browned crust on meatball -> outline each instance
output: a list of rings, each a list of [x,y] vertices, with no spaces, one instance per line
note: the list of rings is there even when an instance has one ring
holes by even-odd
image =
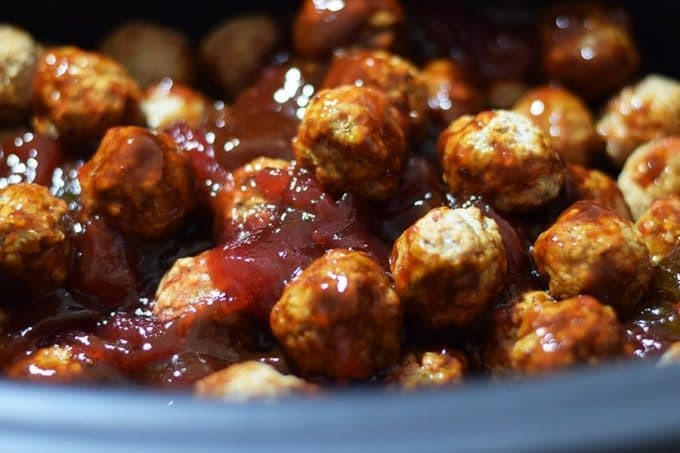
[[[10,25],[0,24],[0,40],[3,44],[0,48],[0,122],[7,123],[19,122],[25,119],[30,109],[32,97],[32,85],[39,55],[41,51],[40,46],[33,40],[32,36],[23,30]]]
[[[187,86],[177,83],[169,79],[166,79],[149,87],[146,91],[140,105],[141,109],[145,116],[147,127],[154,129],[160,129],[172,126],[177,122],[181,121],[194,128],[201,126],[207,121],[210,115],[212,106],[208,99],[198,92],[193,90]]]
[[[649,251],[652,263],[655,265],[662,261],[666,255],[670,253],[676,245],[680,244],[680,197],[671,197],[666,199],[661,199],[654,201],[650,207],[636,222],[636,226]]]
[[[388,376],[387,381],[393,385],[405,390],[412,390],[456,385],[462,382],[468,369],[468,362],[464,354],[455,350],[441,349],[443,350],[428,351],[420,353],[412,352],[406,354],[397,368]]]
[[[581,200],[591,200],[616,211],[621,217],[627,220],[632,220],[632,215],[624,197],[615,180],[603,172],[593,169],[585,168],[578,165],[570,164],[567,167],[567,183],[570,199],[575,202]]]

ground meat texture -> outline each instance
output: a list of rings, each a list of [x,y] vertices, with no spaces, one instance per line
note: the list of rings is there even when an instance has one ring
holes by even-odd
[[[567,189],[568,197],[571,202],[575,202],[581,200],[591,200],[596,202],[601,205],[616,211],[621,217],[627,220],[632,220],[632,216],[629,208],[620,189],[615,180],[606,174],[600,171],[583,167],[573,164],[567,165],[566,181],[565,185]]]
[[[428,91],[428,106],[433,117],[442,123],[447,124],[464,114],[474,114],[481,110],[484,104],[484,98],[479,88],[475,86],[469,74],[461,65],[450,59],[438,59],[429,62],[422,71],[422,75],[427,85]]]
[[[439,137],[438,148],[445,182],[454,194],[462,197],[480,195],[495,208],[501,211],[530,210],[540,206],[557,197],[562,187],[564,176],[564,165],[559,155],[553,150],[549,137],[528,119],[520,114],[501,110],[482,112],[475,116],[466,115],[453,122]]]
[[[195,80],[193,54],[187,35],[177,30],[146,21],[131,21],[118,26],[105,37],[100,48],[101,52],[108,55],[123,65],[127,70],[131,77],[137,81],[141,87],[146,87],[167,77],[178,83],[190,84]]]
[[[34,184],[20,183],[8,186],[0,192],[0,278],[6,282],[7,289],[16,288],[36,295],[55,288],[64,282],[67,275],[69,255],[66,220],[67,206],[64,201],[51,195],[45,187]]]
[[[636,222],[636,226],[648,248],[652,262],[655,265],[664,259],[664,257],[670,253],[676,245],[680,244],[680,197],[671,197],[666,199],[661,199],[654,201],[650,207]]]
[[[635,219],[641,216],[649,207],[654,200],[671,196],[680,196],[680,136],[676,136],[654,141],[640,147],[630,156],[618,177],[618,184],[630,208]]]
[[[405,355],[397,368],[388,376],[387,381],[405,390],[412,390],[448,386],[461,383],[468,368],[467,360],[463,354],[454,350],[441,349],[442,350],[419,353],[410,352]]]
[[[680,134],[680,83],[673,79],[656,75],[649,75],[637,84],[624,89],[615,97],[609,101],[604,114],[596,125],[598,133],[606,143],[606,151],[611,160],[619,166],[623,166],[627,159],[636,148],[652,140],[675,134]]]
[[[327,88],[333,88],[345,85],[351,85],[372,87],[385,93],[389,99],[399,112],[404,128],[408,135],[417,134],[422,128],[427,117],[428,88],[422,75],[414,65],[399,56],[382,51],[356,50],[337,54],[332,61],[322,87]]]
[[[523,95],[514,106],[513,110],[528,117],[551,138],[554,150],[561,155],[566,162],[581,165],[585,165],[589,163],[600,142],[595,130],[593,118],[585,103],[575,95],[563,88],[545,86],[531,90]]]
[[[181,152],[170,136],[137,127],[110,128],[95,155],[81,168],[79,177],[82,188],[81,202],[86,213],[101,215],[106,222],[124,233],[145,238],[155,238],[164,237],[178,230],[184,223],[196,203],[192,176],[186,155]]]
[[[622,218],[614,211],[591,201],[579,201],[568,208],[551,227],[540,235],[534,244],[533,257],[541,274],[548,280],[551,294],[558,299],[571,297],[581,294],[588,294],[613,307],[622,315],[629,314],[633,311],[647,289],[651,276],[651,269],[648,251],[638,232],[630,222]]]
[[[139,104],[142,94],[136,82],[128,76],[123,67],[108,57],[73,47],[58,47],[45,52],[40,58],[34,83],[34,108],[32,121],[34,129],[38,132],[58,138],[67,143],[76,144],[88,143],[99,138],[110,128],[115,126],[140,123],[142,119],[139,109]]]
[[[368,200],[381,200],[389,198],[396,189],[407,157],[404,134],[399,119],[399,114],[382,92],[369,87],[342,86],[338,88],[320,91],[311,101],[293,142],[293,150],[299,164],[312,170],[318,181],[330,192],[337,193],[348,191]]]
[[[564,3],[556,5],[547,11],[538,24],[538,33],[542,45],[544,70],[551,80],[563,84],[589,98],[597,98],[608,94],[619,88],[633,76],[639,67],[640,57],[631,33],[629,17],[623,10],[595,4]]]
[[[199,93],[186,86],[176,83],[170,79],[163,79],[162,81],[149,87],[146,91],[140,105],[148,127],[155,129],[168,128],[181,121],[193,128],[198,127],[206,123],[212,110],[212,106],[208,99]]]
[[[365,253],[334,248],[315,261],[300,274],[298,278],[288,285],[271,313],[270,322],[273,333],[286,353],[304,375],[323,375],[341,381],[367,378],[375,372],[396,362],[399,357],[402,322],[402,305],[387,276],[381,267]]]
[[[199,56],[204,70],[215,86],[222,94],[228,97],[232,97],[251,84],[259,69],[263,68],[267,58],[273,51],[279,40],[279,31],[275,22],[269,17],[265,15],[248,15],[227,20],[216,27],[205,36],[201,42]]]
[[[404,17],[402,8],[396,0],[352,0],[339,2],[331,1],[305,0],[295,20],[293,32],[293,39],[296,52],[303,57],[320,59],[330,55],[334,49],[342,47],[355,47],[389,50],[397,41],[397,29]]]
[[[425,326],[436,329],[453,326],[469,326],[481,316],[504,284],[507,271],[507,261],[502,239],[498,226],[493,219],[484,216],[478,208],[456,209],[441,207],[432,210],[408,229],[395,241],[390,261],[390,266],[397,291],[404,302],[408,314],[416,318]]]
[[[28,33],[14,26],[0,24],[0,66],[0,122],[7,123],[19,122],[27,116],[31,104],[32,92],[32,84],[40,51],[39,47]]]

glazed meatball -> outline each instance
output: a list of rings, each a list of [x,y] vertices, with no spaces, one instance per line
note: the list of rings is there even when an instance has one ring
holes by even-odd
[[[635,219],[641,216],[649,207],[655,199],[671,196],[680,196],[680,136],[653,141],[638,148],[630,157],[619,175],[618,184],[630,208]]]
[[[585,168],[578,165],[571,164],[567,165],[566,182],[568,197],[572,203],[581,200],[591,200],[596,202],[601,205],[616,211],[623,219],[632,220],[632,216],[629,208],[620,189],[615,180],[606,174],[598,170]]]
[[[479,88],[475,86],[468,73],[458,64],[452,60],[446,59],[432,60],[423,70],[422,75],[428,87],[428,106],[433,116],[442,123],[448,124],[464,114],[476,113],[482,109],[484,100]]]
[[[0,274],[6,284],[11,283],[6,290],[13,288],[18,284],[21,290],[37,295],[55,288],[66,280],[69,258],[69,247],[66,220],[67,206],[64,201],[51,195],[47,188],[34,184],[20,183],[9,186],[0,191],[0,262]]]
[[[167,77],[178,83],[191,84],[195,78],[192,50],[187,36],[177,30],[146,21],[131,21],[118,26],[105,37],[100,48],[101,52],[108,55],[123,65],[131,76],[141,87],[146,87]]]
[[[630,314],[647,289],[651,278],[651,269],[648,251],[638,232],[630,222],[625,220],[614,211],[591,201],[579,201],[568,208],[551,227],[540,235],[534,244],[533,257],[540,272],[549,282],[549,287],[552,295],[557,298],[567,298],[582,294],[594,296],[604,303],[612,306],[621,314]]]
[[[205,398],[217,398],[228,401],[244,401],[254,399],[268,399],[301,393],[313,393],[317,387],[295,376],[282,374],[271,365],[256,361],[248,361],[229,366],[229,367],[211,374],[195,383],[194,392],[197,396]]]
[[[0,24],[0,66],[0,122],[9,123],[21,121],[29,113],[32,96],[32,84],[40,52],[40,48],[29,34],[23,30],[9,25]]]
[[[344,86],[319,92],[310,103],[293,142],[293,150],[299,164],[313,171],[318,181],[328,190],[335,193],[350,191],[367,200],[383,200],[389,197],[397,188],[406,159],[405,135],[400,124],[399,115],[382,92],[368,87]]]
[[[430,351],[419,354],[411,352],[405,355],[397,369],[391,373],[387,380],[406,390],[411,390],[447,386],[461,383],[467,370],[467,360],[463,354],[457,351],[444,349],[437,351]]]
[[[523,115],[503,110],[482,112],[475,116],[466,115],[453,122],[439,137],[438,146],[445,181],[453,194],[463,196],[480,195],[495,208],[501,211],[526,210],[538,207],[557,197],[562,187],[564,176],[564,165],[559,155],[553,150],[549,137]]]
[[[543,51],[543,61],[544,69],[550,79],[561,83],[590,98],[606,95],[619,88],[633,76],[639,67],[639,54],[631,33],[628,15],[622,10],[595,4],[566,3],[555,6],[547,11],[539,23],[538,29]]]
[[[322,375],[342,381],[367,378],[375,372],[392,364],[398,360],[401,340],[402,308],[399,298],[382,268],[365,253],[334,248],[316,260],[285,288],[281,297],[271,312],[270,323],[273,333],[286,353],[304,375]]]
[[[588,108],[577,96],[562,88],[546,86],[534,89],[525,94],[515,105],[513,110],[528,117],[551,138],[554,150],[561,155],[564,161],[580,165],[585,165],[591,161],[591,156],[599,143],[592,116]]]
[[[484,348],[484,364],[495,374],[521,374],[528,375],[541,374],[581,364],[594,365],[604,361],[623,357],[627,352],[625,334],[612,308],[602,304],[590,296],[579,296],[557,302],[541,291],[524,293],[515,301],[508,305],[497,308],[493,313],[490,329],[490,336]]]
[[[662,261],[664,257],[670,253],[676,245],[680,244],[680,197],[671,197],[666,199],[660,199],[653,202],[650,207],[636,222],[636,226],[649,251],[652,263],[655,265]]]
[[[63,142],[82,144],[98,139],[110,128],[118,125],[135,124],[141,121],[139,103],[142,94],[136,82],[129,77],[122,66],[105,56],[81,50],[74,47],[62,47],[49,50],[40,58],[34,83],[34,107],[33,126],[37,132],[60,138]]]
[[[331,64],[323,84],[323,88],[333,88],[345,85],[351,85],[372,87],[385,93],[394,106],[399,111],[404,129],[407,133],[418,133],[422,128],[427,116],[428,89],[424,79],[416,67],[399,56],[382,51],[356,50],[345,53],[337,54]]]
[[[205,71],[217,89],[224,95],[228,97],[233,97],[252,82],[254,77],[265,63],[267,58],[273,51],[279,39],[279,31],[275,21],[265,15],[251,15],[230,19],[219,25],[204,37],[200,46],[200,61]]]
[[[390,266],[397,291],[405,304],[407,313],[418,319],[424,325],[436,329],[452,326],[468,326],[481,316],[504,284],[507,271],[507,260],[501,235],[497,223],[492,219],[484,216],[478,208],[456,209],[441,207],[432,210],[408,229],[395,241],[390,261]]]
[[[181,152],[170,136],[137,127],[123,127],[109,129],[94,156],[82,168],[79,176],[82,189],[81,202],[86,213],[101,215],[106,222],[124,233],[149,239],[164,237],[176,231],[182,226],[195,205],[194,183],[186,155]]]
[[[180,121],[185,122],[190,127],[198,127],[202,125],[208,120],[211,110],[211,103],[199,93],[186,86],[174,82],[170,79],[163,79],[160,83],[150,86],[146,91],[140,105],[148,127],[155,129],[160,129],[170,127]]]
[[[636,85],[626,88],[609,102],[604,115],[597,124],[597,132],[606,143],[606,151],[611,160],[619,166],[623,166],[626,160],[636,148],[652,140],[675,134],[680,134],[680,83],[672,79],[655,75],[649,75]]]
[[[363,0],[331,1],[305,0],[294,24],[293,37],[295,50],[301,56],[311,58],[322,58],[328,56],[335,48],[357,46],[357,47],[387,50],[393,46],[397,38],[397,28],[403,20],[403,11],[397,0]]]

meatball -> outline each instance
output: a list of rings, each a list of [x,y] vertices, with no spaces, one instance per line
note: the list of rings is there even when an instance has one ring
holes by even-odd
[[[437,120],[447,124],[464,114],[476,113],[482,109],[484,100],[479,88],[475,86],[468,73],[457,63],[449,59],[438,59],[432,61],[423,69],[422,74],[428,89],[428,106],[432,114]]]
[[[543,50],[543,63],[544,69],[550,79],[561,83],[590,98],[594,98],[606,95],[619,88],[633,76],[639,67],[639,54],[631,33],[629,17],[623,10],[595,4],[566,3],[557,5],[547,11],[538,24],[539,35]]]
[[[33,126],[37,132],[60,138],[64,142],[78,144],[86,144],[101,137],[110,128],[118,125],[135,124],[141,122],[139,104],[142,94],[136,82],[129,77],[122,66],[105,56],[81,50],[74,47],[58,47],[45,52],[39,61],[34,84],[34,107]]]
[[[638,148],[627,161],[618,178],[618,184],[630,208],[635,219],[641,216],[649,207],[655,199],[671,196],[680,196],[680,136],[676,136],[654,141]]]
[[[629,208],[620,189],[615,180],[606,174],[598,170],[585,168],[578,165],[570,164],[567,167],[567,179],[565,184],[568,192],[568,198],[573,202],[581,200],[591,200],[596,202],[601,205],[616,211],[623,219],[632,220],[632,216]]]
[[[370,200],[385,200],[396,190],[407,157],[404,134],[400,124],[399,115],[382,92],[368,87],[343,86],[338,88],[320,91],[311,101],[293,142],[293,150],[299,164],[313,171],[318,181],[328,190],[335,193],[350,191],[362,198]]]
[[[366,0],[330,1],[305,0],[295,21],[293,31],[293,39],[296,52],[303,57],[314,58],[322,58],[330,55],[333,50],[340,47],[350,47],[355,46],[364,48],[383,49],[387,50],[392,47],[397,39],[397,28],[403,20],[403,11],[399,3],[395,0]]]
[[[542,276],[548,279],[551,293],[555,298],[567,298],[582,294],[594,296],[604,303],[612,306],[621,314],[631,313],[647,289],[651,278],[651,269],[648,251],[640,235],[631,223],[625,220],[614,211],[591,201],[580,201],[575,203],[562,213],[555,223],[538,237],[533,247],[533,257]]]
[[[414,65],[398,56],[382,51],[355,50],[345,53],[337,54],[331,64],[323,84],[323,88],[333,88],[345,85],[351,85],[372,87],[384,92],[399,112],[404,129],[408,133],[418,133],[422,128],[427,117],[428,88],[422,75]]]
[[[650,207],[636,222],[636,226],[649,251],[652,263],[655,265],[662,261],[665,256],[669,254],[674,247],[680,243],[680,197],[671,197],[666,199],[660,199],[653,202]]]
[[[32,85],[40,52],[40,48],[29,34],[23,30],[9,25],[0,24],[0,66],[0,123],[12,123],[21,121],[29,113],[32,96]]]
[[[483,215],[479,208],[455,209],[440,207],[432,210],[408,229],[395,241],[390,261],[390,266],[397,291],[405,304],[407,313],[418,319],[423,325],[433,328],[470,325],[481,316],[504,284],[507,271],[507,260],[501,235],[497,223],[492,219]]]
[[[100,215],[110,225],[127,234],[152,239],[166,236],[178,230],[191,212],[196,203],[192,176],[186,155],[182,153],[169,135],[131,126],[109,129],[94,156],[81,168],[79,177],[82,188],[81,202],[86,213]]]
[[[599,144],[592,116],[586,105],[576,96],[565,89],[556,87],[545,86],[534,89],[525,94],[515,105],[513,110],[528,117],[551,138],[554,150],[561,155],[566,162],[581,165],[585,165],[591,161],[591,156]]]
[[[447,386],[461,383],[467,370],[467,360],[463,354],[454,350],[443,349],[438,351],[430,351],[419,354],[411,352],[405,355],[397,369],[391,373],[387,380],[406,390]]]
[[[69,247],[66,220],[67,206],[64,201],[51,195],[47,188],[34,184],[20,183],[9,186],[0,191],[0,262],[0,274],[7,285],[6,290],[14,288],[18,284],[21,290],[34,294],[45,292],[55,288],[66,280],[69,261]]]
[[[174,82],[170,79],[163,79],[160,83],[150,86],[146,91],[140,105],[142,111],[145,117],[147,126],[151,128],[158,129],[170,127],[180,121],[185,122],[190,127],[198,127],[202,125],[208,120],[211,110],[211,103],[199,93],[186,86]]]
[[[611,160],[619,166],[623,166],[626,160],[636,148],[652,140],[675,134],[680,134],[680,83],[672,79],[656,75],[649,75],[636,85],[624,89],[608,103],[605,113],[597,124],[597,132],[606,143],[606,151]]]
[[[527,83],[521,80],[511,80],[498,80],[490,82],[486,90],[486,103],[489,108],[494,109],[511,109],[527,91],[528,89]]]
[[[195,383],[194,393],[200,397],[217,398],[228,401],[244,401],[252,399],[268,399],[300,393],[310,393],[315,391],[316,387],[295,376],[282,374],[271,365],[256,361],[248,361],[229,366],[229,367],[211,374]]]
[[[265,63],[267,58],[273,51],[279,39],[279,31],[275,21],[265,15],[248,15],[230,19],[220,24],[205,36],[201,42],[199,55],[201,63],[206,73],[218,90],[227,97],[233,97],[252,82],[254,77],[258,71]]]
[[[553,150],[549,137],[523,115],[503,110],[482,112],[475,116],[466,115],[453,122],[439,137],[438,146],[445,181],[454,194],[464,196],[481,195],[499,211],[528,210],[538,207],[557,197],[562,187],[564,176],[564,165],[559,155]]]
[[[100,48],[101,52],[108,55],[123,65],[131,76],[141,87],[146,87],[167,77],[178,83],[191,84],[195,77],[192,50],[187,36],[177,30],[146,21],[131,21],[118,26],[105,37]]]
[[[604,361],[618,358],[627,354],[626,339],[624,331],[611,307],[605,306],[591,296],[578,296],[557,302],[541,291],[524,293],[515,301],[508,305],[497,308],[493,313],[490,329],[490,335],[484,347],[484,363],[494,374],[519,374],[530,375],[541,374],[581,364],[593,365]]]
[[[285,288],[281,297],[272,310],[270,318],[271,329],[286,353],[303,373],[309,375],[322,375],[342,381],[367,378],[375,372],[396,362],[399,356],[402,324],[402,306],[399,299],[383,269],[368,254],[341,249],[332,249],[316,260]]]

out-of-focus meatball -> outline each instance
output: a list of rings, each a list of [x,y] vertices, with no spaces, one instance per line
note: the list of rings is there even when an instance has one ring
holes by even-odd
[[[564,176],[564,164],[559,156],[553,149],[549,138],[525,116],[511,111],[484,111],[475,116],[466,115],[453,122],[439,137],[438,147],[445,181],[454,194],[463,196],[480,195],[500,211],[528,210],[540,206],[557,197],[562,187]]]
[[[606,174],[597,170],[585,168],[578,165],[570,164],[567,167],[567,174],[566,185],[568,192],[568,196],[571,202],[575,202],[581,200],[591,200],[596,202],[601,205],[616,211],[621,217],[627,220],[632,220],[632,216],[629,208],[620,189],[615,180]]]
[[[74,47],[59,47],[45,52],[40,58],[34,83],[34,107],[33,126],[37,132],[57,137],[66,142],[81,144],[100,138],[106,130],[114,126],[139,123],[142,119],[139,104],[142,94],[136,82],[128,76],[123,67],[111,59],[102,55],[84,51]]]
[[[323,88],[333,88],[345,85],[372,87],[385,93],[392,103],[400,113],[403,127],[407,133],[418,133],[422,128],[427,117],[428,88],[419,70],[409,62],[399,56],[382,51],[356,50],[338,54],[334,57],[323,84]]]
[[[34,184],[21,183],[8,186],[0,192],[0,272],[2,280],[11,284],[7,289],[13,288],[18,282],[21,290],[36,294],[53,289],[63,282],[67,275],[69,256],[69,246],[66,230],[66,220],[67,206],[64,201],[51,195],[47,188]]]
[[[521,80],[514,80],[498,80],[490,82],[486,90],[486,103],[489,109],[511,109],[516,102],[527,92],[528,88],[527,83]]]
[[[630,156],[618,177],[618,184],[628,204],[635,219],[641,216],[649,207],[655,199],[671,196],[680,196],[680,136],[653,141],[640,147]]]
[[[407,312],[428,327],[436,328],[471,325],[487,309],[492,299],[504,284],[507,271],[507,260],[501,235],[497,224],[494,220],[483,215],[479,208],[455,209],[440,207],[432,210],[408,229],[395,241],[390,261],[390,266],[397,291],[405,304]]]
[[[468,73],[457,63],[449,59],[438,59],[432,61],[423,69],[422,74],[428,89],[428,107],[435,118],[444,123],[448,124],[463,114],[473,114],[483,109],[484,98],[478,87],[475,86]]]
[[[568,208],[551,227],[540,235],[534,244],[533,257],[541,274],[549,280],[549,287],[552,295],[558,299],[571,297],[581,294],[592,295],[604,303],[613,306],[620,314],[629,314],[635,307],[647,289],[651,278],[651,269],[648,251],[638,232],[630,222],[625,220],[614,211],[591,201],[578,201]]]
[[[591,154],[597,146],[599,141],[595,131],[593,118],[588,108],[577,96],[562,88],[546,86],[534,89],[525,94],[515,105],[513,110],[528,117],[550,137],[555,151],[559,153],[566,162],[585,166],[591,159]]]
[[[273,332],[286,353],[303,373],[309,375],[323,375],[340,380],[363,379],[397,361],[399,356],[403,310],[399,298],[383,269],[368,254],[341,249],[334,249],[317,259],[286,287],[281,297],[271,312],[270,323]]]
[[[279,39],[279,30],[273,19],[265,15],[248,15],[227,20],[216,27],[203,38],[200,47],[200,61],[205,71],[219,91],[228,97],[233,97],[252,82],[257,72],[264,64],[267,58],[273,51]]]
[[[148,127],[156,129],[167,128],[179,121],[185,122],[190,127],[198,127],[207,121],[211,112],[211,104],[204,96],[188,87],[177,83],[170,79],[163,79],[162,81],[149,87],[146,91],[140,105]]]
[[[384,93],[369,87],[344,86],[319,92],[310,103],[293,142],[293,150],[299,164],[304,167],[312,169],[318,181],[331,192],[350,191],[363,198],[371,200],[387,199],[397,188],[406,159],[405,140],[398,113]]]
[[[602,304],[590,296],[579,296],[557,302],[543,291],[524,293],[517,300],[506,306],[499,307],[494,311],[490,328],[490,335],[484,349],[484,363],[494,374],[541,374],[581,364],[593,365],[625,356],[627,352],[625,334],[612,308]]]
[[[637,228],[650,253],[651,260],[654,265],[658,264],[676,245],[680,244],[680,197],[670,197],[666,199],[660,199],[653,202],[648,210],[640,216],[636,223]]]
[[[538,29],[543,49],[543,66],[549,78],[564,84],[581,94],[590,98],[606,95],[619,88],[637,71],[639,64],[639,54],[631,33],[629,17],[625,11],[600,5],[579,3],[558,4],[548,10],[539,23]]]
[[[10,123],[22,120],[27,114],[30,107],[32,95],[32,84],[40,51],[39,47],[28,33],[11,25],[0,24],[0,68],[0,122]]]
[[[675,342],[677,343],[672,344],[670,348],[662,355],[657,364],[660,366],[676,365],[680,364],[680,342]]]
[[[111,128],[103,139],[97,152],[81,169],[79,178],[82,188],[81,198],[84,210],[90,214],[100,214],[107,223],[125,233],[146,238],[159,238],[172,233],[182,226],[195,205],[195,196],[192,176],[186,155],[181,152],[170,136],[137,127]]]
[[[142,87],[146,87],[167,77],[178,83],[191,84],[195,77],[192,50],[187,36],[177,30],[146,21],[131,21],[118,26],[105,37],[100,48],[101,52],[110,56],[124,66],[128,72]]]
[[[397,26],[403,21],[403,11],[397,0],[350,0],[346,1],[312,0],[305,0],[294,24],[293,37],[296,52],[304,57],[313,58],[322,58],[328,56],[335,48],[356,46],[362,48],[383,49],[387,50],[394,46],[397,36]]]
[[[254,399],[268,399],[302,393],[314,393],[317,387],[295,376],[282,374],[271,365],[256,361],[248,361],[235,364],[209,375],[195,383],[194,392],[197,396],[205,398],[217,398],[228,401],[244,401]]]
[[[656,75],[649,75],[637,84],[624,89],[608,103],[605,113],[596,125],[598,133],[606,143],[606,151],[611,160],[619,166],[623,166],[626,160],[636,148],[652,140],[675,134],[680,134],[680,83],[676,80]]]
[[[397,368],[388,376],[387,380],[401,388],[407,390],[447,386],[461,383],[468,368],[467,360],[463,354],[454,350],[443,349],[438,351],[430,351],[418,354],[411,352],[405,355]]]

